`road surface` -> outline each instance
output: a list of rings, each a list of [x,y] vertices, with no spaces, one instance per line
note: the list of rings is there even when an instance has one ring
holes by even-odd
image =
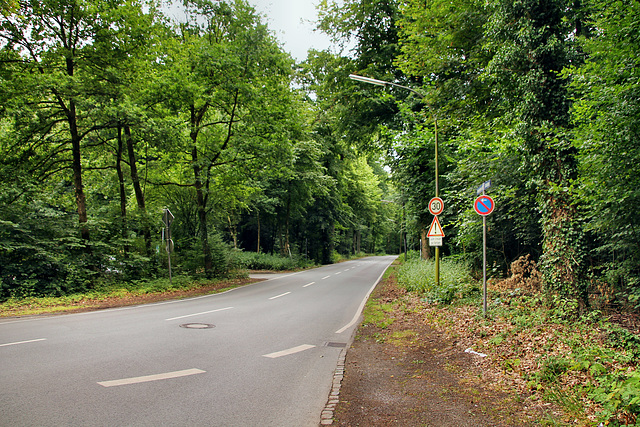
[[[0,319],[0,426],[261,426],[294,427],[317,426],[331,387],[333,374],[340,352],[351,338],[366,298],[394,257],[372,257],[286,275],[223,293],[185,300],[67,315]]]

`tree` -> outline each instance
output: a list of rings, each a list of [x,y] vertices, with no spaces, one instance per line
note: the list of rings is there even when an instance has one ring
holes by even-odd
[[[577,99],[572,111],[577,126],[575,132],[575,146],[579,149],[580,173],[578,190],[581,198],[587,228],[596,244],[595,264],[604,267],[604,278],[618,293],[621,300],[629,299],[637,305],[640,300],[640,255],[638,232],[640,217],[636,208],[640,202],[640,176],[637,172],[637,166],[640,162],[640,149],[637,142],[640,137],[638,118],[640,112],[639,61],[637,53],[640,48],[640,5],[636,2],[614,2],[594,1],[587,2],[587,7],[592,10],[591,35],[582,39],[587,58],[585,65],[572,67],[566,74],[571,78],[573,94]]]
[[[543,240],[541,261],[547,295],[557,294],[580,302],[583,307],[588,303],[584,266],[584,239],[572,188],[578,173],[575,149],[570,138],[571,126],[569,116],[570,99],[567,82],[558,74],[566,66],[579,63],[580,58],[575,39],[576,23],[573,19],[574,5],[558,0],[530,0],[515,2],[498,0],[490,4],[490,15],[486,28],[486,49],[492,54],[484,78],[492,89],[492,99],[502,116],[496,122],[513,129],[513,136],[520,144],[527,167],[533,172],[532,179],[539,193],[539,209],[542,214]]]
[[[204,268],[208,275],[213,268],[208,238],[209,234],[208,209],[215,169],[221,166],[246,163],[263,156],[263,161],[277,157],[281,145],[287,141],[286,130],[291,117],[289,80],[292,69],[292,60],[281,51],[276,42],[250,6],[242,0],[231,2],[186,2],[190,21],[180,26],[179,41],[169,55],[170,67],[161,85],[163,92],[171,94],[167,102],[181,113],[187,127],[188,136],[183,155],[188,160],[193,173],[192,185],[195,190],[198,213],[199,231],[204,259]]]
[[[15,157],[30,163],[33,172],[45,178],[70,168],[75,192],[75,202],[82,238],[88,243],[90,234],[88,225],[87,200],[84,188],[82,154],[88,136],[109,125],[96,122],[94,115],[107,69],[117,69],[121,63],[106,61],[104,48],[107,44],[115,51],[124,47],[118,36],[126,30],[125,21],[119,13],[120,5],[141,15],[143,6],[135,0],[114,3],[109,1],[89,2],[74,0],[63,1],[24,1],[17,12],[10,15],[4,14],[0,32],[5,91],[2,101],[12,116],[16,133],[15,144],[9,149]],[[136,48],[134,43],[126,49]]]

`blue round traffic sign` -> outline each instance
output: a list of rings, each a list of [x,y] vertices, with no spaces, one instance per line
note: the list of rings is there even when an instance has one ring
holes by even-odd
[[[474,203],[474,208],[477,213],[482,216],[488,215],[492,213],[495,207],[495,203],[491,197],[486,195],[482,195],[477,198]]]

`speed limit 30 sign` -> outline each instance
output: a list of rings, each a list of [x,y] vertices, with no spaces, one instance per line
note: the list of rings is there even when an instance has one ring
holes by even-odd
[[[438,197],[435,197],[430,200],[428,205],[430,213],[436,216],[442,213],[444,209],[444,204],[442,199]]]

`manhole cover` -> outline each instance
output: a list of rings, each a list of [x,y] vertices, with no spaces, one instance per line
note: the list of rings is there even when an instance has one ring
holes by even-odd
[[[324,344],[327,347],[331,347],[342,348],[346,347],[346,343],[340,342],[328,342]]]
[[[181,324],[180,327],[190,329],[208,329],[216,327],[214,326],[216,325],[205,323],[188,323],[186,324]]]

